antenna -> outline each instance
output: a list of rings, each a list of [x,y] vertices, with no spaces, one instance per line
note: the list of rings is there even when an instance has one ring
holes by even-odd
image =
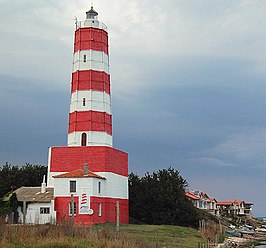
[[[75,24],[77,30],[78,22],[77,17],[75,15]]]

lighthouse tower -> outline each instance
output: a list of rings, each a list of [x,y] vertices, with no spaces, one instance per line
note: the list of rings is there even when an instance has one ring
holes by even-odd
[[[54,209],[57,223],[61,223],[63,219],[73,217],[72,213],[74,209],[74,220],[76,224],[83,225],[116,221],[116,208],[119,204],[121,223],[128,223],[128,154],[112,147],[112,121],[109,64],[108,37],[107,28],[103,23],[98,21],[98,13],[92,8],[86,12],[86,17],[85,21],[76,23],[74,43],[73,66],[71,88],[71,94],[69,118],[67,146],[61,147],[52,147],[49,149],[48,166],[48,187],[54,187]]]
[[[71,98],[68,135],[68,146],[112,146],[112,123],[111,108],[110,85],[109,65],[108,44],[108,36],[105,25],[99,22],[97,18],[98,14],[92,7],[86,14],[86,19],[84,23],[80,23],[80,27],[76,30],[75,35],[74,47],[73,66],[71,94]]]

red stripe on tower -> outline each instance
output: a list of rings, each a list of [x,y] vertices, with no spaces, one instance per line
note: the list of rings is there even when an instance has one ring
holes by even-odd
[[[103,113],[95,111],[84,111],[80,112],[76,111],[69,114],[69,133],[71,133],[77,131],[84,131],[82,132],[90,131],[105,132],[110,135],[112,135],[112,116],[106,113]]]
[[[110,75],[104,72],[99,71],[87,70],[85,71],[76,71],[72,73],[72,79],[71,92],[74,93],[75,91],[84,90],[93,90],[98,91],[105,92],[110,95]]]
[[[108,35],[106,31],[102,29],[98,28],[88,27],[83,27],[85,28],[80,28],[76,30],[75,35],[74,52],[76,52],[80,50],[91,50],[102,51],[107,54],[108,54]]]

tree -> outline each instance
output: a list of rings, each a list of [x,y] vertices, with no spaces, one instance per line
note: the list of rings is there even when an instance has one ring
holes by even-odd
[[[28,163],[27,163],[21,167],[15,166],[7,163],[1,167],[0,168],[0,197],[4,196],[6,194],[14,189],[16,189],[22,186],[40,186],[43,178],[44,177],[42,176],[47,174],[47,166],[39,165],[32,165]]]
[[[147,173],[142,178],[132,172],[129,176],[129,212],[131,217],[147,224],[165,224],[189,226],[197,226],[198,222],[201,217],[201,214],[185,196],[185,190],[188,185],[185,179],[182,178],[179,172],[170,167],[170,168],[157,171],[151,174]]]

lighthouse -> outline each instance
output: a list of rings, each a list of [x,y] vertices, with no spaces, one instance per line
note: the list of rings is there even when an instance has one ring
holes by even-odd
[[[121,223],[128,223],[128,154],[112,147],[112,119],[109,62],[109,55],[108,34],[106,25],[98,20],[98,13],[92,8],[86,12],[85,20],[77,23],[74,38],[73,65],[70,98],[70,104],[67,145],[62,147],[50,147],[48,161],[48,177],[47,187],[54,187],[54,209],[57,223],[62,223],[63,219],[74,218],[74,223],[78,225],[88,225],[97,223],[114,222],[117,220],[117,206],[119,206],[119,218]]]
[[[97,19],[98,14],[92,7],[86,14],[86,21],[80,22],[75,34],[74,44],[73,67],[71,90],[71,97],[68,134],[68,146],[112,146],[112,122],[111,107],[110,84],[109,65],[108,42],[107,27]]]

